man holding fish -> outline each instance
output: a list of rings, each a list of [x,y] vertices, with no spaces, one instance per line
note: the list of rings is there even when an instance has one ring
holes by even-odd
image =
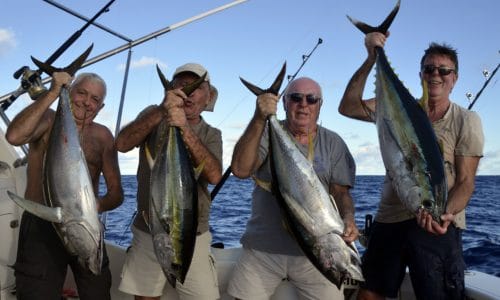
[[[444,170],[447,187],[447,195],[444,199],[443,210],[436,216],[427,208],[425,200],[420,203],[411,203],[397,192],[397,182],[385,160],[387,172],[383,187],[382,196],[368,242],[368,246],[363,258],[363,274],[365,279],[357,299],[385,299],[385,297],[396,297],[407,267],[409,268],[413,289],[418,299],[464,299],[464,273],[465,265],[462,254],[461,230],[465,228],[465,209],[474,190],[474,183],[479,161],[483,154],[484,139],[480,119],[477,113],[469,111],[452,102],[449,98],[451,92],[458,78],[458,62],[456,50],[445,44],[430,43],[421,60],[420,75],[424,91],[420,104],[432,125],[437,141],[429,135],[427,143],[438,143],[442,153]],[[339,107],[339,112],[347,117],[377,123],[379,134],[382,127],[390,128],[391,135],[397,137],[397,126],[393,125],[393,120],[402,119],[404,112],[388,114],[382,104],[389,96],[380,98],[384,90],[390,90],[390,82],[381,83],[384,71],[379,65],[388,32],[365,31],[365,43],[368,53],[368,57],[349,82]],[[376,98],[363,101],[362,96],[367,77],[375,63],[377,63],[377,87]],[[399,146],[409,169],[429,177],[425,172],[419,172],[413,167],[417,162],[412,157],[426,143],[413,140],[413,147],[408,152],[401,142]],[[380,140],[381,152],[388,151],[385,142],[386,138]],[[396,150],[391,156],[401,155]],[[422,128],[411,128],[417,131]]]
[[[329,299],[343,296],[340,287],[348,269],[356,273],[357,251],[347,246],[358,237],[358,230],[354,221],[354,207],[350,189],[354,185],[355,163],[344,141],[335,133],[317,124],[323,100],[322,92],[318,83],[310,78],[304,77],[293,80],[283,94],[283,105],[286,112],[286,119],[278,123],[275,116],[279,98],[278,93],[285,70],[284,66],[271,88],[263,90],[241,80],[257,96],[255,112],[247,128],[235,146],[231,165],[233,173],[240,178],[254,177],[256,184],[252,198],[252,214],[241,240],[243,251],[234,271],[228,287],[228,293],[238,299],[269,299],[283,280],[289,280],[303,299]],[[283,197],[295,203],[298,211],[307,212],[303,214],[284,214]],[[288,146],[276,150],[275,140],[289,140]],[[334,238],[325,243],[315,243],[325,236]],[[288,171],[282,172],[276,171],[280,166]],[[286,192],[287,188],[296,189],[293,193]],[[320,227],[322,232],[317,234],[314,229]],[[358,264],[357,273],[361,276]]]
[[[61,70],[50,74],[52,78],[51,87],[34,102],[21,111],[13,120],[7,129],[6,138],[13,145],[29,144],[27,172],[27,187],[25,193],[25,198],[37,203],[47,205],[52,201],[58,200],[53,195],[66,189],[69,184],[64,180],[77,181],[88,172],[91,180],[90,186],[96,197],[88,197],[89,201],[97,203],[76,204],[75,216],[89,208],[90,215],[114,209],[122,203],[123,197],[117,154],[112,133],[104,126],[93,121],[104,104],[106,85],[102,78],[93,73],[80,73],[72,83],[72,72]],[[14,266],[16,279],[16,295],[18,299],[60,299],[68,265],[72,268],[80,299],[110,299],[111,276],[108,260],[102,238],[102,225],[86,223],[86,221],[71,220],[63,225],[62,232],[71,228],[69,222],[79,222],[75,226],[89,233],[96,227],[95,236],[88,237],[95,248],[90,247],[92,254],[98,258],[85,267],[77,256],[69,254],[52,223],[25,210],[22,217],[19,239],[17,258]],[[58,143],[69,149],[75,149],[76,155],[80,155],[80,145],[86,162],[81,169],[73,168],[71,174],[57,173],[54,184],[47,182],[51,169],[55,169],[46,158],[51,156],[50,150],[59,147]],[[61,126],[59,121],[59,108],[57,115],[50,107],[60,95],[60,101],[70,101],[72,116],[67,119],[76,126],[75,134],[79,136],[53,140],[51,132],[64,131],[69,122]],[[107,189],[106,195],[97,198],[100,175],[103,174]],[[76,230],[66,234],[65,238],[70,240],[85,239]],[[66,157],[65,153],[61,152],[61,157],[53,157],[61,165],[72,164]],[[44,198],[44,191],[49,183],[55,191],[48,191]],[[69,98],[63,99],[68,93],[61,93],[69,87]],[[63,210],[63,216],[73,214]],[[75,137],[74,145],[70,140]],[[82,187],[87,191],[89,187]]]
[[[209,252],[211,241],[208,222],[211,200],[206,186],[218,183],[222,176],[222,144],[221,131],[208,125],[200,114],[204,111],[213,111],[218,92],[210,82],[210,76],[204,67],[196,63],[187,63],[177,68],[174,73],[172,83],[168,82],[159,71],[160,77],[165,88],[165,95],[160,105],[152,105],[144,109],[135,120],[123,128],[117,137],[116,144],[119,151],[126,152],[136,147],[140,147],[139,154],[137,204],[137,212],[132,229],[133,235],[132,244],[128,251],[119,289],[127,293],[135,295],[135,299],[160,299],[167,280],[177,289],[180,299],[219,299],[217,276],[214,259]],[[158,211],[148,214],[152,206],[158,203],[152,200],[158,193],[155,187],[160,185],[158,175],[152,175],[162,157],[161,149],[171,127],[181,132],[181,137],[176,140],[168,139],[168,143],[183,143],[188,153],[190,162],[184,161],[196,168],[201,165],[199,177],[195,183],[197,191],[197,206],[192,214],[197,217],[197,226],[194,233],[196,240],[189,269],[186,276],[175,277],[176,269],[186,268],[183,261],[181,265],[168,261],[170,250],[175,251],[184,246],[171,242],[175,235],[173,227],[181,221],[178,216],[173,216],[173,222],[165,226],[163,244],[156,244],[157,238],[154,228]],[[174,206],[185,206],[181,202],[191,199],[165,199],[168,203],[175,202]],[[175,185],[172,178],[167,178],[167,185]],[[179,164],[179,159],[165,162],[169,164]]]

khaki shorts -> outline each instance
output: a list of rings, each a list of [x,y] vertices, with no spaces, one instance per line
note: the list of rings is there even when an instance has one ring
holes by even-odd
[[[312,264],[306,256],[293,256],[267,253],[250,249],[243,249],[241,256],[233,272],[227,289],[229,294],[234,297],[241,299],[250,299],[254,300],[269,299],[274,293],[279,284],[284,280],[288,280],[295,288],[297,293],[301,299],[344,299],[343,291],[338,289],[335,285],[325,278]]]
[[[128,294],[141,296],[154,297],[161,296],[165,286],[168,282],[157,260],[154,250],[151,235],[132,226],[133,239],[131,246],[128,251],[121,275],[121,281],[119,286],[119,290]],[[212,236],[210,232],[206,232],[196,237],[196,243],[191,265],[186,277],[184,284],[177,282],[176,287],[180,299],[206,299],[206,300],[219,298],[218,282],[215,266],[215,260],[209,251]]]

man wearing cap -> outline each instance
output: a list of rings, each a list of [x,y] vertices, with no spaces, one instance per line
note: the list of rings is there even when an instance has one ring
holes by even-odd
[[[218,183],[222,176],[222,140],[220,130],[212,127],[205,122],[201,115],[204,110],[213,111],[218,92],[210,83],[210,76],[204,67],[195,63],[186,63],[175,70],[172,81],[173,89],[166,91],[161,104],[148,106],[140,113],[136,119],[122,129],[115,140],[118,151],[127,152],[140,146],[137,176],[138,185],[137,196],[137,213],[132,228],[133,238],[122,272],[122,278],[119,288],[123,292],[134,295],[136,299],[160,299],[167,280],[156,258],[149,229],[143,217],[143,212],[149,212],[149,186],[151,170],[146,159],[145,150],[146,143],[151,151],[154,147],[160,126],[176,126],[180,128],[183,140],[189,152],[194,167],[203,162],[204,167],[198,181],[198,229],[195,250],[190,268],[183,285],[177,281],[176,288],[181,299],[219,299],[218,286],[214,260],[209,251],[211,242],[208,219],[211,201],[207,185]],[[181,88],[197,80],[206,73],[205,81],[188,97]]]

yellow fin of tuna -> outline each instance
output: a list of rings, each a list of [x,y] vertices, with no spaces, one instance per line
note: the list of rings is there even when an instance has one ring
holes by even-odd
[[[426,81],[422,80],[422,97],[419,102],[419,104],[426,113],[428,113],[428,86]]]
[[[314,158],[314,147],[313,138],[313,134],[309,132],[308,135],[308,154],[307,159],[311,162],[313,162]]]
[[[268,192],[272,193],[271,184],[272,183],[261,180],[255,176],[252,176],[252,179],[255,181],[256,185],[260,187]]]
[[[198,180],[198,179],[202,172],[204,168],[205,164],[206,161],[204,159],[200,164],[199,166],[194,169],[194,175],[196,180]]]
[[[155,162],[151,154],[151,152],[147,143],[145,143],[145,153],[146,159],[151,170],[153,168]]]

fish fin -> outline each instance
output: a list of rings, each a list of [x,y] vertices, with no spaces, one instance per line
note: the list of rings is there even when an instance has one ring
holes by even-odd
[[[397,4],[396,5],[391,12],[382,23],[378,26],[377,27],[371,26],[365,23],[348,16],[347,17],[350,21],[352,23],[361,31],[366,34],[368,33],[375,32],[379,32],[385,34],[386,34],[395,17],[397,14],[400,7],[400,0],[398,0]]]
[[[161,70],[158,65],[157,63],[156,66],[157,72],[163,87],[164,87],[165,90],[167,90],[171,89],[171,85],[168,79],[166,79],[166,78]]]
[[[260,187],[266,191],[272,193],[272,186],[270,182],[268,182],[261,180],[255,176],[253,174],[252,179],[255,181],[256,185]]]
[[[206,71],[202,76],[193,82],[187,85],[182,88],[182,91],[188,96],[193,92],[204,82],[207,75]],[[161,70],[157,64],[156,66],[157,72],[161,82],[165,90],[171,90],[173,87],[172,83],[168,81]]]
[[[206,160],[203,160],[200,164],[200,165],[195,168],[194,171],[194,176],[197,181],[200,176],[205,166]]]
[[[151,225],[149,221],[149,217],[145,210],[142,211],[142,216],[148,228],[151,230]]]
[[[308,135],[308,155],[307,157],[308,161],[313,162],[314,158],[314,147],[313,138],[313,134],[309,132]]]
[[[166,276],[168,281],[171,286],[175,289],[177,280],[175,276],[176,275],[170,274],[169,274]]]
[[[279,73],[273,83],[268,89],[264,89],[260,88],[249,82],[240,77],[240,79],[245,86],[253,93],[257,96],[261,95],[265,93],[271,93],[277,95],[279,94],[279,90],[282,84],[286,71],[286,62],[285,62],[282,67]]]
[[[328,193],[331,202],[336,211],[339,212],[335,199],[334,199],[333,195],[329,194]]]
[[[152,169],[155,163],[155,161],[152,156],[151,152],[147,143],[145,145],[145,153],[146,159],[151,170]]]
[[[57,68],[50,65],[44,62],[42,62],[31,56],[32,61],[40,68],[40,70],[50,75],[51,75],[55,72],[66,72],[72,76],[78,71],[83,64],[90,53],[93,47],[93,43],[92,45],[70,64],[67,67],[63,68]]]
[[[12,192],[7,190],[8,196],[19,206],[32,214],[37,216],[47,221],[55,223],[63,223],[63,213],[61,207],[51,207],[38,203],[34,201],[25,199]]]
[[[426,112],[426,115],[428,112],[428,85],[426,81],[424,80],[422,80],[422,97],[419,102],[420,107]]]

